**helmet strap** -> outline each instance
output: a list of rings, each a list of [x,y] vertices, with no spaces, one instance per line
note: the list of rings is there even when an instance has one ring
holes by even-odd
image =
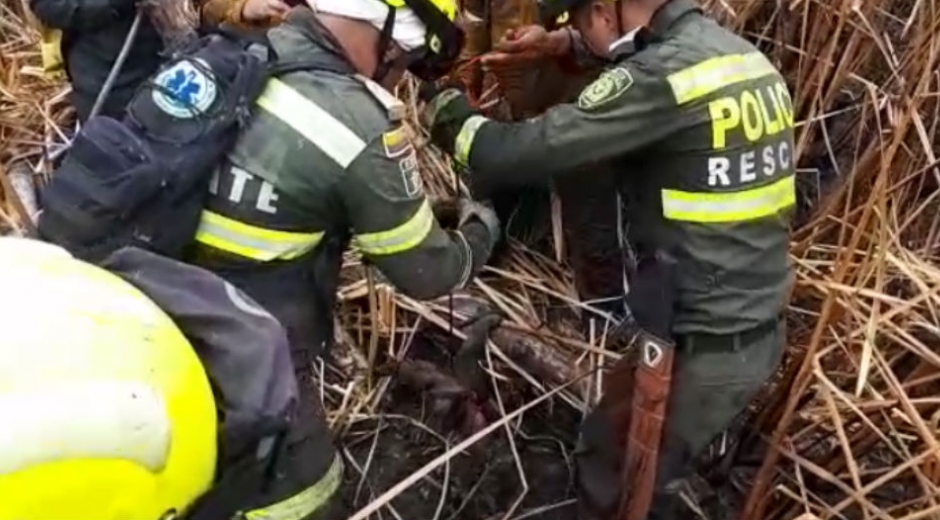
[[[378,64],[372,78],[373,81],[380,83],[387,75],[395,62],[394,60],[384,60],[392,42],[392,37],[396,15],[396,9],[389,5],[389,11],[384,22],[377,45],[376,49]]]

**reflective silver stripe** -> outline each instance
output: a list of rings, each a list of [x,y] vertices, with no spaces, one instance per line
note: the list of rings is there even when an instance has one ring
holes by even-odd
[[[766,186],[736,192],[708,193],[689,192],[664,189],[662,193],[663,214],[667,219],[702,223],[735,222],[746,221],[770,216],[795,204],[795,175],[789,175]]]
[[[738,83],[777,73],[775,69],[765,55],[760,52],[730,55],[712,58],[667,76],[677,103],[681,105],[700,98],[722,88]]]
[[[335,493],[339,486],[342,479],[343,467],[342,460],[336,455],[328,471],[317,483],[295,495],[272,505],[250,511],[244,513],[244,517],[248,520],[300,520],[312,514],[325,505]]]
[[[415,214],[403,223],[391,229],[370,233],[355,235],[353,239],[356,246],[365,254],[382,255],[397,254],[418,246],[431,231],[435,220],[429,201],[425,199]]]
[[[460,165],[469,166],[469,159],[475,135],[479,129],[485,122],[490,121],[485,116],[475,115],[467,119],[462,126],[455,140],[455,153],[454,158]]]
[[[202,212],[201,219],[196,235],[196,241],[224,251],[261,261],[269,261],[280,258],[285,259],[296,258],[313,249],[320,242],[323,232],[304,233],[281,231],[262,228],[237,221],[207,210]]]
[[[366,143],[351,130],[316,104],[286,84],[275,78],[269,80],[265,89],[257,102],[260,107],[292,128],[322,151],[344,169],[366,148]]]

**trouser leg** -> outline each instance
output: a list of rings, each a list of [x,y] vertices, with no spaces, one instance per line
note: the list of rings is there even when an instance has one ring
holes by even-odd
[[[657,467],[656,491],[649,516],[649,520],[672,520],[682,517],[682,502],[675,487],[678,481],[689,476],[694,469],[690,464],[747,406],[765,382],[773,375],[780,361],[785,340],[785,330],[782,321],[780,325],[749,345],[741,345],[739,349],[725,352],[694,352],[677,357],[664,435]]]
[[[653,520],[678,520],[688,517],[682,513],[682,502],[674,488],[677,481],[690,475],[692,460],[743,411],[763,384],[776,370],[783,350],[785,330],[782,323],[763,337],[734,351],[677,353],[664,432],[657,465],[656,490],[648,519]],[[621,489],[620,470],[625,446],[610,407],[598,407],[584,421],[575,455],[578,492],[582,520],[605,520],[612,517],[619,501]]]
[[[224,520],[237,517],[238,513],[268,514],[270,518],[290,517],[305,520],[343,520],[349,515],[338,491],[342,481],[343,466],[334,444],[323,410],[308,368],[297,368],[297,376],[300,397],[288,431],[281,436],[263,439],[256,451],[220,468],[216,485],[201,499],[194,510],[187,516],[187,520]],[[285,515],[284,511],[292,511],[291,515]]]

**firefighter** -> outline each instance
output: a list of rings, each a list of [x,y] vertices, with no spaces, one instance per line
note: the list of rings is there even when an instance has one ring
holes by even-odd
[[[396,288],[418,299],[432,299],[464,286],[486,261],[499,234],[499,222],[490,208],[471,200],[461,200],[459,226],[454,230],[441,229],[425,192],[416,153],[403,120],[405,105],[389,92],[407,69],[424,78],[437,78],[447,71],[459,51],[461,34],[453,22],[457,9],[452,0],[319,0],[290,10],[284,22],[266,33],[280,60],[301,62],[314,69],[285,74],[271,80],[257,102],[258,111],[210,182],[209,196],[195,239],[192,261],[232,282],[271,312],[287,328],[296,367],[302,370],[333,341],[333,312],[344,251],[351,245]]]
[[[690,461],[739,414],[777,367],[785,341],[782,316],[792,275],[788,262],[788,228],[795,201],[794,109],[786,84],[771,62],[748,42],[708,19],[693,0],[542,0],[546,21],[566,16],[572,25],[550,32],[538,27],[527,27],[516,41],[504,43],[502,49],[511,54],[538,53],[560,55],[578,51],[580,57],[607,61],[606,70],[571,103],[553,107],[544,114],[518,123],[498,123],[473,112],[458,89],[440,91],[428,104],[424,117],[430,126],[433,140],[463,165],[475,184],[496,191],[523,184],[538,183],[590,161],[616,160],[623,166],[619,188],[627,203],[628,239],[640,257],[650,251],[663,250],[676,259],[676,298],[670,335],[677,351],[667,418],[656,476],[656,495],[650,518],[676,518],[678,503],[674,483],[690,473]],[[600,450],[596,433],[582,428],[583,447],[579,469],[582,501],[603,518],[616,506],[619,483],[611,465],[583,463]]]
[[[283,328],[246,295],[210,272],[135,248],[120,249],[106,260],[108,270],[77,260],[62,248],[41,241],[0,237],[0,324],[5,336],[0,345],[0,409],[4,416],[0,449],[0,520],[39,520],[61,518],[168,520],[259,518],[332,519],[344,518],[333,506],[343,467],[334,450],[323,453],[327,472],[305,485],[290,466],[299,452],[283,450],[286,432],[306,428],[296,412],[298,390]],[[306,459],[304,466],[319,467],[322,461]]]

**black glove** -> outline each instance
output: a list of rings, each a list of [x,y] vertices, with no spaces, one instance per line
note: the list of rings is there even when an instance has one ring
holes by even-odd
[[[431,141],[448,155],[454,155],[456,137],[466,120],[477,113],[470,105],[466,95],[458,88],[449,88],[439,92],[429,99],[422,114],[422,121],[430,131]],[[426,95],[430,95],[433,91],[431,87],[427,87]],[[422,95],[419,89],[419,97]]]
[[[638,261],[636,270],[631,281],[627,302],[637,326],[663,340],[670,340],[672,336],[671,332],[674,314],[674,303],[676,291],[675,282],[675,270],[676,260],[663,251],[657,251],[655,254],[641,257]]]

